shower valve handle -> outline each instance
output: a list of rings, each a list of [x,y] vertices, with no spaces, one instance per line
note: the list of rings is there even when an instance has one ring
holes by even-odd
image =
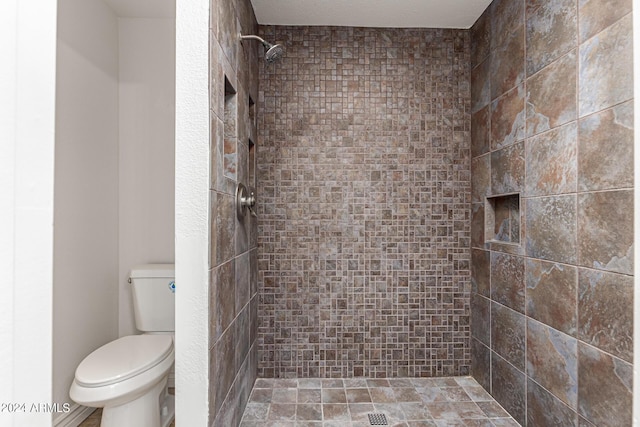
[[[255,194],[252,190],[251,193],[244,184],[238,183],[236,190],[236,209],[238,218],[241,219],[245,216],[247,208],[253,217],[257,217],[254,207],[256,203],[256,199]]]

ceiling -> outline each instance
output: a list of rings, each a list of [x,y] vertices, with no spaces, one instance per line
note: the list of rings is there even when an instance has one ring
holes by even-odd
[[[258,22],[264,25],[309,25],[367,27],[427,28],[470,28],[477,19],[491,2],[491,0],[251,0]],[[103,0],[121,17],[169,18],[175,17],[175,0]]]
[[[258,23],[265,25],[308,25],[370,27],[431,28],[470,28],[477,19],[491,2],[491,0],[251,0]]]
[[[121,17],[138,18],[175,18],[175,0],[102,0],[113,9],[117,16]]]

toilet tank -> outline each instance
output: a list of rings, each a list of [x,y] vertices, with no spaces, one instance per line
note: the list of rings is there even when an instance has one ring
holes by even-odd
[[[144,332],[166,332],[175,331],[175,264],[145,264],[133,267],[130,273],[136,328]]]

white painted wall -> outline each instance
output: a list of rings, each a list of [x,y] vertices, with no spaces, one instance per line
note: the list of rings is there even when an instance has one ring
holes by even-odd
[[[0,342],[6,343],[0,349],[0,383],[8,385],[0,389],[0,401],[13,401],[14,359],[13,339],[14,335],[14,315],[13,298],[15,282],[15,241],[14,228],[16,204],[15,196],[16,164],[16,114],[17,93],[16,89],[18,72],[18,0],[11,0],[0,3],[0,54],[6,66],[0,67],[0,93],[5,95],[0,98],[0,134],[6,142],[0,145],[0,206],[4,207],[0,212],[0,268],[4,273],[4,279],[9,286],[5,286],[4,296],[0,301]],[[0,415],[0,421],[4,422],[8,420],[8,416]]]
[[[51,402],[51,314],[53,214],[53,193],[56,32],[56,4],[47,0],[22,1],[16,0],[3,0],[0,4],[0,55],[2,62],[0,74],[0,207],[0,268],[3,280],[3,291],[0,306],[0,401],[26,404]],[[27,413],[14,413],[0,412],[0,426],[30,426],[37,427],[50,425],[51,414],[31,412],[26,405]]]
[[[209,374],[208,357],[208,297],[209,215],[209,149],[210,137],[209,102],[209,0],[177,1],[176,11],[176,224],[176,424],[180,426],[207,427]]]
[[[145,263],[174,263],[175,211],[175,41],[175,19],[120,17],[118,21],[119,33],[119,228],[119,336],[138,333],[135,326],[130,285],[127,281],[131,267]]]
[[[118,329],[118,24],[115,13],[100,0],[58,0],[58,49],[57,53],[54,244],[53,293],[53,397],[55,402],[72,402],[68,394],[78,364],[92,351],[117,337]]]

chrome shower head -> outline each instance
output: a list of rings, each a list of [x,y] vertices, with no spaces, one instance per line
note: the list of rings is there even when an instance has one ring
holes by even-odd
[[[260,41],[263,45],[265,49],[265,60],[268,64],[274,62],[283,56],[284,52],[283,46],[278,44],[274,45],[266,41],[260,37],[255,35],[244,35],[240,34],[240,40],[251,39]]]

